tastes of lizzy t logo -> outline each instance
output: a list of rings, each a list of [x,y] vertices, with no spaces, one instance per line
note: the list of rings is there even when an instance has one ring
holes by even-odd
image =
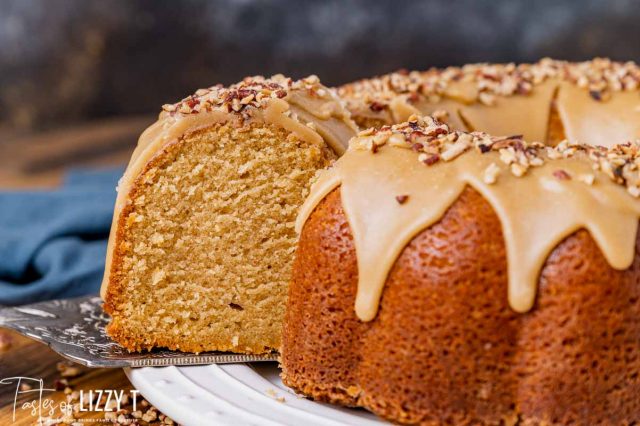
[[[47,397],[56,389],[45,388],[43,379],[17,376],[0,379],[0,386],[14,386],[13,422],[15,422],[18,409],[18,400],[22,399],[22,395],[27,395],[27,400],[20,405],[20,409],[28,412],[30,416],[38,418],[38,424],[57,424],[64,418],[70,416],[75,412],[102,412],[119,411],[131,395],[134,412],[136,408],[138,390],[131,390],[129,395],[125,395],[125,391],[107,390],[79,390],[77,402],[62,402],[56,403],[54,399]]]

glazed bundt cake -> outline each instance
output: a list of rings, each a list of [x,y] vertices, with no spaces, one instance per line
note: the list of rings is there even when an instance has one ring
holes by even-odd
[[[457,130],[480,131],[495,135],[523,135],[524,139],[554,145],[565,139],[588,144],[608,146],[612,144],[640,138],[640,68],[633,62],[622,63],[599,58],[591,61],[576,63],[546,59],[534,64],[476,64],[417,72],[400,72],[348,84],[339,88],[339,95],[346,101],[355,121],[363,128],[403,122],[412,114],[423,115],[437,113]]]
[[[158,121],[143,133],[126,171],[119,184],[102,293],[105,310],[112,316],[107,333],[131,352],[160,347],[192,352],[215,350],[254,353],[268,352],[279,348],[287,287],[297,237],[294,228],[296,213],[307,194],[310,181],[317,171],[327,166],[345,150],[347,140],[356,133],[355,125],[334,95],[313,76],[296,82],[279,75],[268,79],[254,76],[227,88],[219,86],[201,90],[174,105],[165,105]]]
[[[365,408],[396,423],[432,425],[631,425],[640,422],[640,244],[637,234],[640,205],[640,143],[626,143],[607,148],[563,142],[554,147],[525,142],[521,137],[493,137],[483,133],[454,131],[436,119],[411,117],[406,123],[363,131],[351,141],[348,151],[320,177],[300,211],[297,224],[300,235],[289,291],[282,348],[283,383],[314,399]]]

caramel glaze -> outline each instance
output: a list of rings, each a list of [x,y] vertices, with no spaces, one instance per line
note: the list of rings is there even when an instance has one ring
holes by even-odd
[[[388,108],[373,112],[369,107],[352,111],[354,115],[371,119],[377,119],[389,124],[403,122],[411,115],[429,115],[437,111],[445,111],[448,116],[447,121],[454,129],[468,131],[481,131],[495,135],[523,135],[525,140],[543,142],[553,145],[559,141],[551,141],[547,139],[549,118],[552,102],[557,101],[557,106],[565,136],[569,141],[609,147],[617,143],[640,139],[640,94],[636,91],[626,91],[613,92],[608,99],[595,100],[588,90],[557,78],[550,78],[534,87],[531,93],[525,95],[495,96],[490,106],[478,101],[478,88],[471,82],[454,82],[449,85],[443,95],[432,99],[421,97],[414,101],[402,94],[388,103]]]
[[[337,99],[325,88],[326,94],[322,96],[312,95],[304,90],[292,90],[283,99],[275,98],[267,100],[261,108],[246,108],[242,114],[234,112],[225,112],[217,110],[186,114],[174,114],[164,111],[160,114],[159,119],[142,133],[125,172],[118,185],[118,194],[114,210],[114,215],[108,244],[105,271],[100,293],[104,300],[111,272],[113,247],[116,243],[119,216],[128,202],[133,183],[149,161],[164,147],[184,137],[190,133],[220,123],[231,121],[237,122],[239,126],[256,122],[281,126],[303,140],[319,144],[327,143],[339,156],[346,150],[346,143],[356,132],[356,127]]]
[[[562,82],[558,88],[557,101],[558,112],[564,127],[565,134],[568,139],[596,145],[609,146],[613,143],[618,143],[633,140],[640,139],[640,94],[636,91],[616,92],[608,99],[596,102],[587,91],[567,82]]]
[[[313,185],[310,195],[300,211],[296,226],[299,233],[315,207],[334,189],[340,185],[342,205],[354,238],[358,269],[358,285],[355,306],[357,317],[368,322],[375,317],[387,275],[402,250],[412,238],[441,218],[468,185],[480,193],[492,206],[500,220],[507,250],[508,272],[508,298],[510,306],[517,312],[527,312],[534,304],[540,270],[549,254],[563,239],[582,228],[588,230],[611,266],[619,271],[628,268],[634,259],[636,235],[640,213],[640,201],[628,194],[624,186],[614,182],[602,172],[592,170],[592,165],[586,155],[579,153],[569,158],[550,159],[519,177],[512,174],[496,150],[483,153],[471,149],[451,161],[440,161],[430,166],[417,161],[417,154],[410,149],[386,144],[373,151],[358,149],[358,138],[353,138],[350,149]],[[490,166],[499,168],[498,180],[492,184],[485,183],[484,173]],[[595,176],[594,182],[590,185],[577,177],[587,175]]]

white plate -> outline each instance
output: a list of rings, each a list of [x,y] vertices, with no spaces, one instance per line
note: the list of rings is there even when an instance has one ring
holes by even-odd
[[[344,408],[316,402],[297,396],[293,391],[282,384],[277,363],[256,363],[248,364],[210,365],[206,366],[124,369],[132,383],[149,402],[177,422],[186,426],[213,425],[298,426],[363,425],[376,426],[387,424],[365,410]]]

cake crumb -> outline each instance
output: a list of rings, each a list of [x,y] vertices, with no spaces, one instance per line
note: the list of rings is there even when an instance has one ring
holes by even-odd
[[[355,397],[360,394],[361,391],[359,387],[355,386],[352,385],[347,388],[346,391],[347,394],[352,397]]]
[[[266,390],[265,393],[266,394],[277,401],[282,403],[286,402],[286,399],[283,397],[278,395],[278,394],[274,389],[270,388]]]

